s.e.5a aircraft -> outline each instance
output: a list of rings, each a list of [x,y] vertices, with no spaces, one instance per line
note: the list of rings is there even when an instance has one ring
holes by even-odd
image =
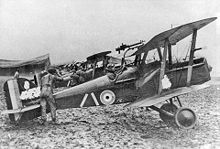
[[[182,128],[188,129],[194,127],[196,120],[196,115],[191,109],[183,107],[178,97],[180,95],[208,87],[205,83],[211,79],[210,74],[211,68],[204,57],[195,58],[194,53],[200,48],[196,48],[196,43],[197,31],[218,18],[213,17],[182,25],[163,32],[155,36],[148,42],[141,42],[131,45],[123,45],[116,49],[116,51],[124,51],[124,52],[121,62],[118,66],[109,66],[107,60],[105,60],[105,64],[97,66],[95,58],[92,62],[92,69],[83,70],[85,74],[92,75],[90,79],[71,87],[58,92],[54,93],[54,97],[57,105],[57,109],[78,108],[126,103],[125,107],[147,107],[159,112],[159,116],[165,123],[172,122]],[[7,110],[3,111],[4,114],[9,114],[10,121],[21,122],[31,120],[41,115],[40,103],[35,101],[39,100],[40,89],[38,85],[37,81],[33,82],[24,78],[19,78],[17,79],[11,79],[4,83],[5,98],[6,96]],[[192,40],[188,58],[183,61],[174,60],[172,47],[178,42],[191,34],[192,36]],[[155,60],[147,61],[147,58],[152,57],[149,53],[154,50],[158,55],[159,59]],[[155,105],[163,102],[166,102],[159,108]],[[129,57],[133,57],[133,61],[125,61]],[[132,49],[134,52],[128,55],[128,54]],[[107,56],[105,52],[103,56]],[[103,73],[101,75],[95,73]]]

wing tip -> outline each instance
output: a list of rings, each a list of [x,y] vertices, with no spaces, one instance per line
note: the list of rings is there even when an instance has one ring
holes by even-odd
[[[210,20],[208,22],[210,23],[216,20],[218,17],[209,17],[211,18],[207,18],[203,20]]]
[[[209,19],[215,20],[219,17],[212,17]]]

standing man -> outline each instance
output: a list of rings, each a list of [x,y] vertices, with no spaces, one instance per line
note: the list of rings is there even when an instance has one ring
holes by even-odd
[[[56,123],[56,105],[55,101],[53,97],[53,85],[55,80],[59,80],[61,81],[64,79],[55,75],[56,73],[56,69],[52,68],[49,68],[48,70],[48,74],[44,75],[41,79],[41,92],[40,96],[41,100],[40,101],[41,107],[41,111],[43,124],[46,124],[47,119],[46,114],[46,104],[48,103],[50,107],[52,120],[53,123]]]

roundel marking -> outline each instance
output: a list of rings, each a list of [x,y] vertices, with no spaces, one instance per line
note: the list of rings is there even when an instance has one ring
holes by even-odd
[[[100,98],[101,102],[105,105],[110,105],[114,103],[116,98],[115,93],[113,91],[109,90],[105,90],[100,94]]]

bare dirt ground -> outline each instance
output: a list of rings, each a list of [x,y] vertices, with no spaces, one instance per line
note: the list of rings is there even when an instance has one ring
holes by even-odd
[[[18,149],[23,148],[92,148],[154,148],[154,149],[161,148],[220,148],[220,85],[212,85],[211,87],[192,93],[180,96],[183,106],[192,108],[197,113],[198,119],[195,128],[188,130],[179,129],[175,127],[168,127],[164,122],[160,120],[158,113],[154,111],[147,111],[143,109],[135,109],[123,108],[124,105],[120,105],[105,107],[96,107],[80,109],[57,110],[60,123],[59,125],[52,125],[50,122],[48,126],[43,126],[39,124],[37,119],[17,126],[10,124],[7,115],[0,115],[0,149],[9,148],[14,148]],[[0,94],[0,110],[6,109],[3,91]],[[48,115],[48,119],[50,120],[50,115]]]

